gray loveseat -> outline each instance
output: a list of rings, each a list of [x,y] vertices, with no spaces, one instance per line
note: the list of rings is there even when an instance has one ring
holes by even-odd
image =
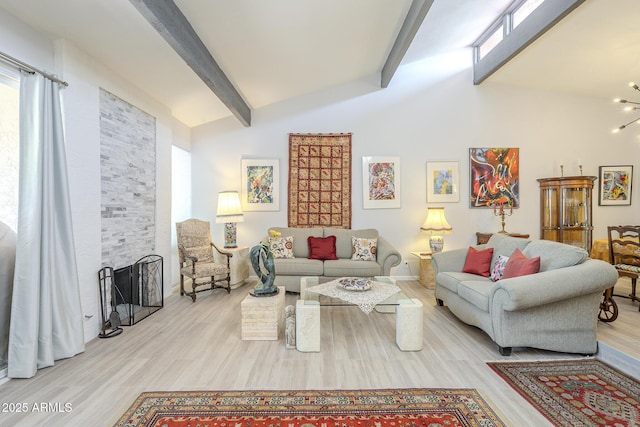
[[[276,277],[274,282],[276,286],[284,286],[287,291],[300,293],[300,279],[306,276],[345,277],[358,277],[389,276],[391,268],[399,265],[401,261],[401,255],[388,241],[379,235],[376,229],[367,229],[357,230],[333,228],[301,228],[273,227],[269,229],[280,233],[282,238],[293,236],[293,252],[294,258],[289,259],[283,258],[274,259]],[[307,238],[310,236],[315,237],[326,237],[336,235],[336,250],[337,260],[326,260],[308,259],[309,253]],[[352,236],[360,238],[377,239],[376,260],[372,261],[352,260]],[[264,241],[269,240],[266,236]]]
[[[540,257],[540,269],[539,273],[493,281],[487,277],[462,272],[468,249],[460,249],[434,254],[432,258],[436,281],[435,294],[438,305],[447,305],[450,311],[465,323],[478,327],[488,334],[499,347],[500,353],[506,356],[510,355],[513,347],[530,347],[569,353],[594,354],[597,350],[596,328],[599,306],[604,290],[613,286],[617,280],[616,269],[604,261],[589,259],[586,250],[561,243],[543,240],[530,240],[494,234],[486,245],[477,245],[475,249],[493,248],[492,269],[499,255],[510,256],[518,247],[527,258]]]

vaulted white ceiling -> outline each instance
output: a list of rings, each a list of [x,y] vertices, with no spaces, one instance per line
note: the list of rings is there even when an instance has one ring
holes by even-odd
[[[215,59],[249,106],[253,109],[358,79],[379,74],[411,4],[410,0],[174,0]],[[0,7],[53,38],[66,39],[170,108],[174,116],[190,127],[231,115],[229,111],[128,0],[0,0]],[[619,95],[632,96],[626,86],[629,80],[640,80],[640,32],[638,28],[640,0],[588,0],[482,84],[494,82],[610,98]],[[404,64],[470,46],[509,4],[512,0],[435,0],[403,60]]]

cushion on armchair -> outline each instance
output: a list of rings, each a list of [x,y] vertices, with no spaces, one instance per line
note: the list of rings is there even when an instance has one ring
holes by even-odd
[[[211,245],[206,246],[186,248],[184,250],[186,258],[187,257],[197,257],[197,263],[213,263],[214,259]],[[191,265],[191,259],[187,258],[186,261],[188,265]]]

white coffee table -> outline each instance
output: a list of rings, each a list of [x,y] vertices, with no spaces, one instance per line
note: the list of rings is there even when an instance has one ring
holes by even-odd
[[[352,309],[359,309],[354,304],[338,299],[307,291],[308,288],[330,280],[330,279],[316,277],[301,277],[300,298],[296,304],[296,347],[299,352],[320,352],[320,308],[324,306],[335,306],[352,307]],[[385,313],[396,313],[396,343],[401,351],[420,351],[423,347],[423,304],[417,299],[408,297],[401,291],[376,305],[375,311]],[[389,283],[395,283],[390,277],[374,277],[374,281]]]

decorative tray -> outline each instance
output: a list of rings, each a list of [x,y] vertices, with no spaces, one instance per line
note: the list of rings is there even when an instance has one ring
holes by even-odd
[[[368,279],[362,278],[343,278],[338,280],[338,286],[339,286],[346,290],[353,291],[366,291],[372,288],[373,284],[373,281]]]

